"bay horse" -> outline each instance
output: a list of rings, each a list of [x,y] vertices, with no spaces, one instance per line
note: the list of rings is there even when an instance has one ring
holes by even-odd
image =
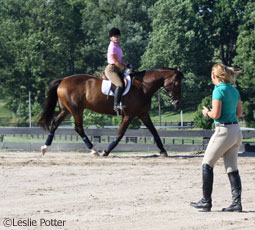
[[[64,78],[54,80],[49,84],[43,112],[38,122],[39,125],[49,132],[46,142],[41,148],[43,155],[47,151],[47,147],[51,145],[55,131],[69,113],[74,117],[75,125],[75,130],[80,136],[92,154],[99,155],[97,151],[93,147],[93,145],[85,133],[83,127],[83,111],[86,109],[104,114],[117,115],[113,108],[113,97],[109,97],[101,92],[102,79],[100,78],[85,74],[78,74]],[[108,156],[111,151],[115,148],[124,135],[129,125],[134,118],[138,117],[150,131],[153,136],[157,146],[160,151],[160,156],[168,156],[167,152],[164,148],[158,133],[153,124],[150,117],[149,112],[151,105],[151,99],[155,92],[162,87],[167,91],[171,103],[175,105],[179,102],[181,95],[181,81],[183,77],[182,72],[177,69],[169,68],[158,68],[135,73],[132,77],[134,77],[133,84],[129,92],[122,99],[126,107],[122,112],[122,120],[116,138],[109,144],[108,149],[103,151],[103,156]],[[60,112],[55,116],[55,109],[58,101]]]

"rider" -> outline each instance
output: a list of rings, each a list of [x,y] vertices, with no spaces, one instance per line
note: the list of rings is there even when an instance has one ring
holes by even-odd
[[[121,102],[122,94],[124,90],[124,83],[123,79],[122,74],[123,71],[129,74],[130,74],[131,70],[126,65],[122,63],[122,60],[123,52],[118,43],[121,34],[119,29],[117,28],[111,28],[109,32],[110,43],[108,47],[107,58],[108,65],[106,66],[105,71],[107,76],[112,82],[116,87],[114,94],[114,109],[115,111],[122,110],[126,106],[120,103]]]

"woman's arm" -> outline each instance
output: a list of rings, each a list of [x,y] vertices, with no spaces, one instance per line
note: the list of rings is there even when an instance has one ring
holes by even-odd
[[[115,65],[122,70],[126,69],[125,68],[125,66],[117,60],[116,56],[114,55],[116,54],[111,54],[111,57],[114,62]]]
[[[237,118],[239,118],[243,116],[242,107],[242,102],[240,99],[238,102],[236,113]]]
[[[203,114],[206,118],[207,116],[213,119],[217,119],[221,116],[222,106],[222,101],[218,100],[213,100],[212,103],[212,108],[210,111],[208,108],[204,107],[202,111]]]

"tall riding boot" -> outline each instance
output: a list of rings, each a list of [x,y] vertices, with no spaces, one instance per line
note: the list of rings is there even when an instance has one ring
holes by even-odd
[[[116,87],[114,94],[114,110],[116,111],[121,110],[125,107],[123,105],[121,106],[120,104],[122,96],[123,91],[123,87]]]
[[[241,195],[242,190],[241,181],[238,169],[237,171],[236,171],[229,173],[228,174],[229,180],[231,185],[232,199],[232,203],[229,207],[225,208],[222,209],[223,212],[242,212]]]
[[[189,204],[193,207],[200,209],[205,212],[211,211],[212,205],[212,201],[211,197],[213,185],[213,168],[207,164],[203,164],[202,167],[202,173],[203,189],[202,187],[203,193],[203,198],[198,202],[192,202]]]

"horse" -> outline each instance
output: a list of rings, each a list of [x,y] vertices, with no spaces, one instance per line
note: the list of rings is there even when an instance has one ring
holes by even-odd
[[[68,114],[73,115],[75,126],[75,130],[80,136],[91,153],[95,155],[99,155],[98,151],[93,148],[93,145],[85,133],[83,127],[83,111],[87,109],[101,114],[116,115],[116,113],[113,109],[113,97],[109,97],[101,92],[102,78],[86,74],[77,74],[68,77],[54,80],[49,84],[47,93],[44,105],[44,109],[38,122],[39,126],[49,131],[45,144],[40,148],[43,156],[51,144],[54,136],[55,131]],[[136,117],[140,119],[152,134],[156,144],[160,151],[160,156],[167,157],[168,155],[156,130],[151,120],[149,113],[151,105],[151,99],[155,92],[162,87],[167,91],[170,101],[173,105],[177,105],[181,97],[181,82],[183,75],[179,69],[175,68],[157,68],[134,73],[132,76],[133,82],[130,91],[123,97],[122,101],[126,106],[122,111],[122,120],[116,138],[109,144],[107,149],[102,151],[102,156],[108,156],[112,150],[116,147],[124,135],[131,121]],[[58,101],[59,113],[55,115],[55,110]]]

